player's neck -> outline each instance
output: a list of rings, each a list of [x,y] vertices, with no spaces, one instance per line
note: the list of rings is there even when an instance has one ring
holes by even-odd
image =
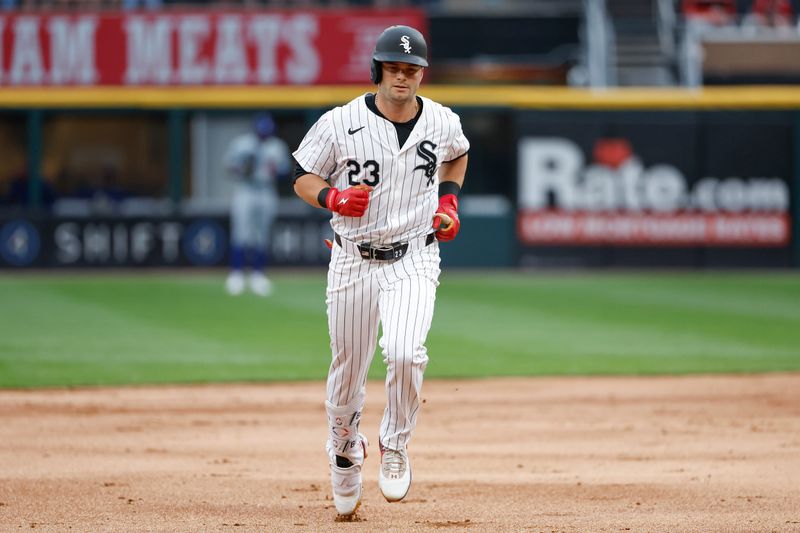
[[[415,94],[412,99],[401,102],[395,102],[380,94],[379,90],[375,96],[375,102],[376,106],[383,116],[393,122],[403,123],[412,120],[417,114],[419,107]]]

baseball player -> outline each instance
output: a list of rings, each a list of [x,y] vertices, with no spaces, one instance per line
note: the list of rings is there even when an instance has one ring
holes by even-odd
[[[245,290],[247,280],[252,291],[259,296],[269,296],[273,286],[264,273],[267,259],[267,241],[272,223],[277,213],[278,196],[276,186],[276,180],[289,174],[291,167],[288,145],[276,135],[276,124],[270,113],[259,113],[253,121],[253,132],[240,135],[232,140],[225,155],[225,167],[235,181],[232,192],[230,219],[231,233],[231,255],[230,272],[226,280],[226,291],[232,295],[239,295]],[[245,278],[245,267],[250,267],[249,279]]]
[[[379,36],[374,50],[370,77],[378,88],[324,114],[310,129],[296,151],[295,192],[309,204],[331,210],[334,234],[327,280],[326,301],[332,356],[327,382],[328,451],[335,508],[345,518],[355,513],[361,501],[361,470],[367,451],[367,439],[358,429],[365,398],[365,382],[375,348],[379,322],[383,330],[380,344],[387,369],[385,385],[387,401],[379,431],[381,458],[379,488],[388,502],[402,501],[409,490],[412,474],[407,448],[417,421],[423,375],[428,359],[425,342],[431,324],[439,272],[439,242],[454,239],[460,228],[457,198],[465,176],[469,143],[462,131],[459,117],[446,107],[416,94],[427,65],[427,45],[420,31],[407,26],[390,26]]]

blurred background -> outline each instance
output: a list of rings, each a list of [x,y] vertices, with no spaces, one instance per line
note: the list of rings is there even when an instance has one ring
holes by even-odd
[[[472,147],[462,206],[464,232],[442,250],[444,266],[492,268],[728,268],[732,267],[795,268],[800,266],[797,205],[800,174],[800,6],[799,0],[331,0],[327,1],[3,0],[0,12],[0,268],[226,267],[229,253],[228,212],[232,184],[223,167],[223,154],[232,137],[249,130],[254,113],[267,110],[276,118],[278,135],[294,150],[310,125],[325,111],[372,89],[367,78],[374,39],[389,24],[407,24],[420,28],[429,40],[430,62],[420,92],[458,111]],[[294,267],[325,265],[329,253],[322,240],[331,235],[326,215],[295,198],[289,179],[279,183],[281,202],[269,247],[272,265]]]

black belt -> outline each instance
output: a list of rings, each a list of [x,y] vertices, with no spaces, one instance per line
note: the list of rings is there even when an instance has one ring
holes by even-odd
[[[357,249],[362,258],[373,260],[395,260],[399,259],[405,255],[409,249],[409,242],[403,243],[394,243],[384,246],[372,246],[371,243],[352,243]],[[435,233],[430,233],[425,238],[424,246],[428,246],[435,241]],[[344,249],[343,243],[343,239],[339,234],[334,233],[335,242]]]

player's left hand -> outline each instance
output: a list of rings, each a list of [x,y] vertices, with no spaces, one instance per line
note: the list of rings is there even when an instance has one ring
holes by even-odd
[[[439,205],[434,216],[433,224],[433,228],[437,230],[435,234],[438,241],[450,241],[455,238],[460,228],[460,222],[457,211],[458,207],[458,202],[457,197],[453,194],[447,194],[439,198]]]

